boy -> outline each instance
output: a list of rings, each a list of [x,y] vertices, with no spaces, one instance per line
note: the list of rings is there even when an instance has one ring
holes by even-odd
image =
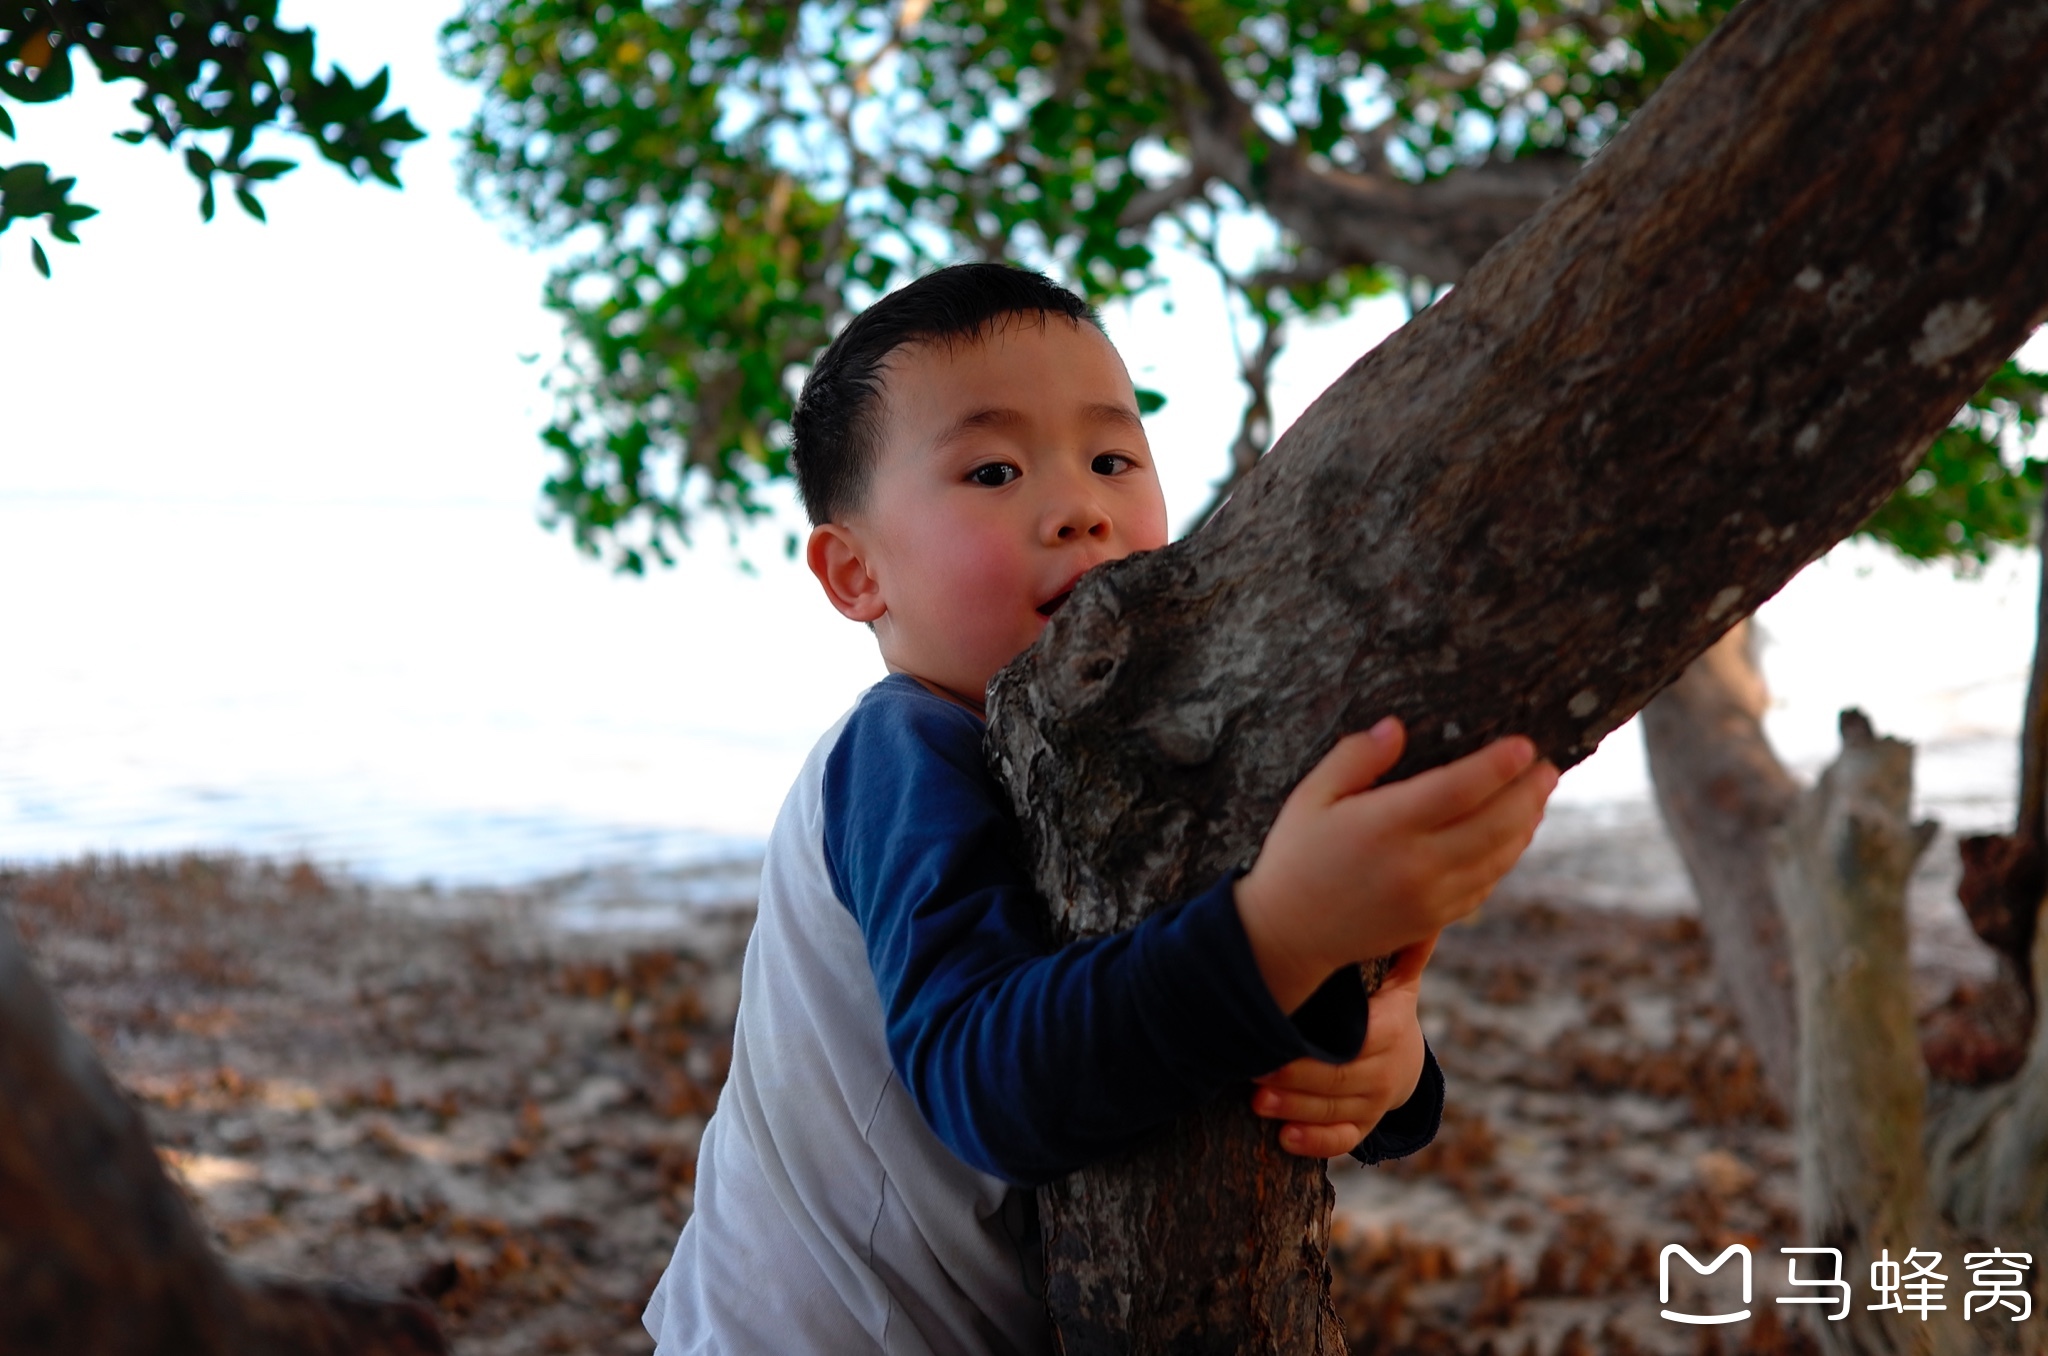
[[[922,278],[861,314],[825,351],[805,385],[794,420],[793,457],[812,530],[806,559],[836,609],[873,629],[890,672],[815,749],[776,822],[764,864],[758,921],[746,952],[731,1074],[700,1145],[694,1212],[644,1318],[662,1353],[1017,1353],[1047,1350],[1030,1187],[1121,1149],[1177,1113],[1255,1081],[1254,1111],[1281,1121],[1283,1149],[1378,1159],[1413,1151],[1434,1136],[1443,1085],[1415,1022],[1415,986],[1438,929],[1473,909],[1526,846],[1557,774],[1516,739],[1388,788],[1367,789],[1398,759],[1403,736],[1393,720],[1342,741],[1288,798],[1253,867],[1115,937],[1051,947],[1013,846],[1014,827],[983,761],[981,706],[988,679],[1033,641],[1087,568],[1167,542],[1166,513],[1128,375],[1086,304],[1038,275],[995,265],[963,265]],[[1368,1008],[1355,962],[1398,951],[1401,960]]]

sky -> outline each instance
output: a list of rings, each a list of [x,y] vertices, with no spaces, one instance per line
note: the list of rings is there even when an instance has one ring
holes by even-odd
[[[393,95],[431,135],[402,158],[403,191],[355,183],[314,162],[266,190],[267,226],[229,206],[202,225],[194,186],[172,155],[112,139],[135,116],[81,68],[81,92],[55,105],[18,110],[19,140],[0,160],[46,160],[100,210],[44,281],[30,270],[24,232],[0,236],[0,836],[0,860],[42,861],[86,851],[153,852],[196,846],[312,856],[392,879],[517,880],[611,860],[679,861],[743,850],[760,839],[808,747],[882,670],[868,634],[833,614],[806,573],[780,557],[781,523],[741,544],[758,571],[745,574],[715,528],[678,569],[640,580],[617,577],[539,524],[545,374],[561,343],[540,296],[548,266],[460,196],[452,142],[476,96],[438,71],[433,7],[364,0],[285,5],[356,78],[389,63]],[[1763,610],[1774,739],[1802,767],[1827,756],[1837,707],[1861,702],[1885,728],[1923,742],[1923,784],[1949,811],[1993,823],[2010,800],[2011,745],[2032,635],[2036,567],[2014,555],[1972,582],[1847,548],[1810,570]],[[1150,427],[1175,522],[1204,503],[1240,404],[1215,283],[1185,264],[1173,271],[1171,315],[1156,295],[1107,316],[1137,380],[1169,397]],[[1281,424],[1404,317],[1391,299],[1296,338],[1275,382]],[[1560,802],[1590,807],[1641,802],[1646,786],[1636,733],[1626,728],[1560,789]]]

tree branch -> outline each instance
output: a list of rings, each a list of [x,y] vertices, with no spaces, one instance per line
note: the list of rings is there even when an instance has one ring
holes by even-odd
[[[1257,126],[1214,50],[1194,28],[1177,0],[1124,0],[1124,15],[1134,61],[1169,83],[1190,148],[1190,169],[1180,179],[1133,199],[1119,224],[1138,228],[1220,179],[1269,214],[1330,269],[1381,263],[1441,284],[1456,282],[1490,247],[1525,220],[1575,174],[1578,164],[1565,156],[1540,156],[1474,165],[1422,184],[1310,165],[1299,145],[1273,138]]]
[[[1238,430],[1230,449],[1230,460],[1225,474],[1213,487],[1210,500],[1191,521],[1189,531],[1195,530],[1214,516],[1244,477],[1250,473],[1270,445],[1273,435],[1270,389],[1272,370],[1285,343],[1285,322],[1269,308],[1252,301],[1250,289],[1238,287],[1240,294],[1245,296],[1259,330],[1259,339],[1248,353],[1239,345],[1240,377],[1246,388],[1247,399]],[[1237,286],[1226,278],[1227,285]]]
[[[1117,931],[1251,860],[1284,795],[1339,736],[1394,713],[1411,731],[1401,777],[1519,731],[1562,766],[1578,762],[1728,628],[1869,515],[1916,466],[1927,443],[2048,311],[2048,79],[2048,0],[1759,0],[1735,12],[1577,180],[1409,325],[1350,369],[1280,441],[1208,526],[1184,542],[1091,571],[1034,647],[990,690],[990,756],[1024,827],[1036,882],[1063,939]],[[1126,1158],[1092,1167],[1042,1192],[1055,1322],[1075,1342],[1121,1332],[1139,1349],[1209,1349],[1186,1335],[1204,1332],[1243,1351],[1308,1352],[1329,1338],[1321,1265],[1328,1197],[1321,1173],[1281,1154],[1244,1107],[1223,1099]]]

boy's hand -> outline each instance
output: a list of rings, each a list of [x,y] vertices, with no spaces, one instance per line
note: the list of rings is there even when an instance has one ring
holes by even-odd
[[[1367,731],[1341,740],[1289,795],[1252,868],[1236,885],[1235,900],[1262,976],[1282,1010],[1291,1014],[1337,967],[1400,951],[1474,911],[1527,847],[1559,775],[1526,738],[1509,736],[1452,763],[1380,788],[1373,783],[1399,760],[1406,738],[1399,721],[1389,716]]]
[[[1280,1147],[1296,1155],[1328,1158],[1348,1153],[1359,1144],[1387,1112],[1404,1104],[1414,1093],[1424,1065],[1424,1042],[1416,1011],[1420,978],[1435,944],[1435,936],[1402,950],[1369,1004],[1366,1044],[1356,1059],[1341,1065],[1310,1059],[1297,1060],[1257,1080],[1252,1105],[1256,1115],[1285,1122],[1280,1131]]]

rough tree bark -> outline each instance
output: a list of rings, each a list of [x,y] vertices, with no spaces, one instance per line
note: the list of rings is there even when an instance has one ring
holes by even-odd
[[[1089,575],[1039,643],[992,687],[990,753],[1025,825],[1036,878],[1063,937],[1116,930],[1249,861],[1285,792],[1341,734],[1393,712],[1412,730],[1400,776],[1519,730],[1562,764],[1577,762],[1740,617],[1870,513],[1916,464],[1924,445],[2048,309],[2048,256],[2035,239],[2048,187],[2048,0],[1765,0],[1733,15],[1596,162],[1417,321],[1353,367],[1280,442],[1209,526],[1184,542]],[[1225,1098],[1157,1135],[1142,1149],[1043,1190],[1049,1305],[1065,1351],[1300,1352],[1342,1349],[1327,1294],[1328,1185],[1319,1165],[1282,1156],[1237,1099]]]
[[[12,1356],[425,1356],[446,1351],[437,1326],[423,1305],[331,1287],[236,1275],[214,1253],[174,1184],[165,1175],[141,1118],[33,973],[11,922],[0,912],[0,1350]]]

